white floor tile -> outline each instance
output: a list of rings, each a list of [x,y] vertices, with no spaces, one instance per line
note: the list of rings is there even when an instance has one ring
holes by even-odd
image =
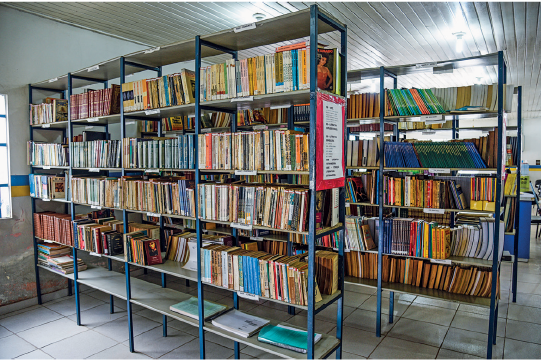
[[[1,347],[0,348],[0,359],[11,359],[22,355],[30,352],[36,349],[35,347],[26,341],[14,334],[10,336],[5,337],[0,340]]]
[[[135,351],[142,353],[152,358],[158,358],[171,351],[195,339],[192,335],[182,332],[168,326],[167,337],[163,337],[163,328],[159,327],[138,335],[134,339],[134,347]],[[129,341],[122,342],[125,346],[129,346]]]
[[[122,342],[129,339],[128,324],[128,317],[124,316],[94,328],[95,331],[119,342]],[[161,324],[141,316],[136,315],[132,315],[133,336],[136,336],[157,327],[161,326]]]
[[[122,344],[118,344],[95,354],[87,358],[88,359],[112,360],[121,359],[152,359],[143,353],[137,352],[131,353],[128,346]]]
[[[38,326],[29,329],[18,333],[18,336],[24,339],[35,346],[41,348],[58,341],[88,330],[85,326],[77,326],[76,322],[70,320],[66,318],[62,318],[57,320]]]
[[[370,356],[371,359],[387,359],[391,358],[410,359],[434,359],[438,352],[438,348],[436,347],[426,345],[404,340],[393,338],[386,336]]]
[[[30,360],[45,359],[53,359],[52,357],[41,350],[37,349],[33,351],[20,356],[15,359],[26,359]]]
[[[62,318],[62,315],[55,312],[44,307],[38,308],[9,317],[4,318],[0,320],[0,325],[4,327],[12,332],[18,332],[49,322]]]
[[[388,334],[388,336],[431,346],[440,347],[448,330],[448,327],[414,320],[403,318],[401,318],[395,325]]]
[[[92,330],[88,330],[50,345],[43,348],[42,350],[56,359],[80,359],[88,357],[102,351],[115,345],[117,342]]]

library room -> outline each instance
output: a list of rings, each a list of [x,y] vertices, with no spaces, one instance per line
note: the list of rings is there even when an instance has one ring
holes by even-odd
[[[475,359],[541,359],[541,45],[540,2],[302,2],[234,1],[166,2],[17,2],[0,2],[0,359]]]

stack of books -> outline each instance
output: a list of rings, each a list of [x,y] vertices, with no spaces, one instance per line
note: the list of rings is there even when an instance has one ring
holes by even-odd
[[[73,142],[71,147],[73,154],[73,167],[78,168],[120,168],[120,161],[121,143],[117,140],[94,140],[96,141]]]
[[[113,84],[110,88],[106,89],[94,90],[86,89],[85,93],[70,95],[70,101],[71,119],[73,120],[105,116],[120,113],[120,85]]]
[[[71,193],[73,202],[93,206],[112,208],[120,208],[121,204],[121,190],[118,178],[110,177],[72,177],[71,182]]]
[[[376,231],[376,223],[380,220],[374,217],[370,218],[366,218],[359,216],[347,216],[346,219],[345,244],[345,248],[349,250],[362,250],[360,251],[372,250],[377,247],[373,236],[377,237],[379,235]]]
[[[199,320],[199,315],[198,300],[195,296],[174,305],[170,305],[170,310],[188,317],[190,317]],[[228,308],[227,306],[210,301],[204,300],[203,304],[204,314],[205,320],[215,317],[226,311]]]
[[[486,164],[479,153],[475,144],[469,142],[458,141],[454,142],[414,142],[413,146],[421,167],[430,168],[487,168]]]
[[[64,121],[68,120],[68,99],[45,98],[45,103],[35,105],[30,103],[30,125],[38,125],[51,123]]]
[[[66,191],[65,176],[47,175],[29,174],[29,184],[30,196],[33,197],[45,199],[64,199],[66,195],[65,191]]]
[[[348,167],[370,167],[379,166],[379,150],[380,142],[378,137],[375,137],[371,140],[348,140],[347,143],[346,158]]]
[[[498,108],[498,83],[488,85],[476,84],[471,86],[442,88],[432,88],[431,90],[435,97],[446,110],[485,111],[490,111],[495,112]],[[514,85],[504,85],[504,95],[503,99],[504,109],[510,112],[512,103],[512,96],[507,96],[507,94],[513,94],[514,89]]]
[[[470,209],[476,210],[495,211],[496,182],[496,178],[492,177],[472,177],[470,181]]]
[[[27,164],[34,166],[69,166],[69,145],[65,144],[51,143],[42,143],[31,141],[27,141]]]
[[[38,264],[48,268],[55,272],[62,274],[70,274],[74,272],[73,262],[73,258],[70,256],[63,256],[61,257],[53,257],[46,260],[46,261],[42,259],[38,258]],[[77,261],[78,267],[78,271],[83,271],[87,269],[87,265],[80,259],[78,257]]]
[[[195,89],[195,72],[183,68],[180,73],[173,74],[160,77],[130,82],[122,84],[122,95],[124,111],[128,112],[166,107],[194,103]]]
[[[389,89],[385,90],[386,106],[386,115],[391,116],[408,116],[434,114],[438,114],[445,113],[445,109],[441,105],[430,89],[421,89],[414,88],[410,89]]]

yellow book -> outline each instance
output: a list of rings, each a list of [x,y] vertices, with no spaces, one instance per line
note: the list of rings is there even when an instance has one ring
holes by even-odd
[[[475,210],[483,210],[483,201],[476,201],[472,199],[471,201],[470,199],[470,209]]]
[[[483,201],[482,202],[482,210],[487,211],[495,211],[495,202]]]
[[[450,256],[451,250],[451,243],[450,228],[448,227],[447,226],[444,230],[444,237],[443,243],[444,241],[443,248],[444,253],[442,258],[446,259]]]
[[[429,228],[430,228],[428,223],[424,223],[424,229],[423,236],[424,234],[423,241],[423,257],[428,258],[429,256]]]

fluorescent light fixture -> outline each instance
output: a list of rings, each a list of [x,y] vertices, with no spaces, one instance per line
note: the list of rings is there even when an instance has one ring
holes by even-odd
[[[458,53],[462,53],[463,49],[463,36],[467,33],[463,32],[457,32],[452,34],[455,36],[456,36],[456,52]]]

